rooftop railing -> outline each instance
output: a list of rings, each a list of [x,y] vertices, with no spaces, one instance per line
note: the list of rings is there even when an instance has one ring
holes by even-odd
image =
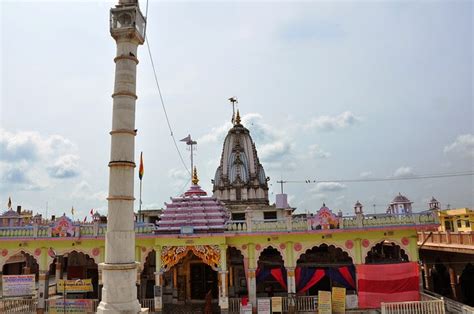
[[[226,223],[226,233],[278,232],[289,232],[334,229],[352,229],[375,228],[394,226],[406,226],[410,225],[419,226],[437,224],[438,220],[436,213],[429,212],[401,215],[378,214],[372,215],[338,216],[332,221],[331,225],[321,225],[319,220],[314,216],[305,217],[289,216],[280,219],[264,220],[260,219],[230,220]],[[32,225],[12,227],[0,227],[0,239],[15,238],[53,238],[57,237],[78,238],[92,238],[103,237],[107,231],[107,226],[98,222],[93,223],[75,224],[67,229],[58,233],[53,225]],[[137,235],[154,235],[156,230],[156,225],[152,223],[135,223],[135,231]],[[453,242],[474,243],[472,239],[459,238],[455,235],[451,238]]]

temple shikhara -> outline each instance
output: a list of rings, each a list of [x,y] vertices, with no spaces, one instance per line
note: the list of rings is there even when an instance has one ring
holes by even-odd
[[[138,62],[138,47],[144,43],[146,22],[136,0],[121,0],[111,11],[110,30],[117,46],[115,61],[115,84],[113,94],[113,119],[111,132],[110,177],[107,213],[91,212],[92,222],[77,221],[65,214],[58,217],[43,217],[18,206],[16,211],[9,205],[0,215],[0,279],[1,286],[0,313],[17,312],[61,313],[61,309],[79,309],[75,312],[125,313],[257,313],[279,312],[284,313],[314,313],[324,308],[335,314],[351,310],[365,313],[396,302],[438,302],[435,296],[427,297],[423,289],[430,289],[464,302],[474,292],[471,263],[459,263],[454,267],[443,269],[439,267],[436,249],[448,251],[454,245],[437,245],[435,239],[454,239],[460,234],[458,244],[473,245],[474,237],[464,238],[461,233],[472,227],[466,223],[474,214],[468,209],[456,211],[442,210],[434,197],[429,204],[415,204],[402,194],[395,195],[393,200],[387,200],[387,211],[381,214],[366,212],[363,202],[356,199],[350,215],[343,215],[341,210],[332,208],[330,201],[324,204],[313,204],[309,211],[302,213],[288,203],[286,194],[280,193],[272,200],[269,195],[269,178],[258,155],[258,146],[237,110],[223,143],[220,161],[213,174],[199,172],[199,165],[193,167],[191,184],[182,195],[171,197],[160,210],[136,212],[134,182],[137,172],[135,161],[135,136],[136,70]],[[198,182],[212,178],[212,191],[204,191]],[[426,259],[420,259],[421,248],[434,254],[425,253]],[[461,253],[473,258],[474,248]],[[441,281],[448,291],[438,290]]]

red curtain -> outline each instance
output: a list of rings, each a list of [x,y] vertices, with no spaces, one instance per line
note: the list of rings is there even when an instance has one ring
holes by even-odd
[[[303,293],[319,282],[325,275],[325,273],[324,269],[317,269],[314,273],[310,280],[307,283],[301,290],[297,291],[299,293]]]
[[[379,308],[381,302],[395,302],[416,301],[420,301],[419,288],[419,269],[417,263],[413,262],[407,263],[390,264],[374,265],[356,265],[358,287],[359,303],[359,308]]]
[[[283,277],[283,273],[281,268],[273,268],[275,269],[271,269],[270,273],[284,289],[287,289],[286,278]]]

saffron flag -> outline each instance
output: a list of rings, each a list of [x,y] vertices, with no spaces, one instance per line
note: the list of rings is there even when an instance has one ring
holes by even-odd
[[[10,196],[7,204],[7,208],[10,209],[12,204],[11,199],[11,198]]]
[[[357,279],[358,284],[359,304],[359,308],[380,308],[380,302],[395,302],[420,301],[419,286],[419,269],[417,263],[413,262],[408,263],[368,265],[356,265]]]
[[[90,215],[93,216],[93,209],[90,210]]]
[[[86,215],[83,221],[85,223],[87,221],[87,217]]]
[[[74,207],[72,207],[71,210],[71,214],[74,215]]]
[[[139,179],[142,180],[144,172],[143,157],[143,153],[142,151],[140,157],[139,174]]]

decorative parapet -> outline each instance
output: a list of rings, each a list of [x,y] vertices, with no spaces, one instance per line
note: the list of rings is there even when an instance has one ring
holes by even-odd
[[[401,215],[379,214],[363,216],[365,215],[338,217],[338,224],[330,229],[349,229],[376,228],[394,226],[418,226],[439,224],[436,213],[430,212],[411,214]],[[250,231],[242,226],[246,223],[242,221],[235,221],[229,220],[227,223],[227,232],[244,232],[248,233],[253,232],[274,232],[316,230],[324,230],[321,224],[315,223],[313,217],[293,217],[290,226],[285,219],[264,221],[265,220],[252,220],[252,231]],[[292,227],[288,231],[288,226]]]
[[[107,225],[96,222],[92,223],[88,223],[73,225],[69,232],[55,232],[55,225],[31,225],[15,227],[0,227],[0,239],[17,238],[30,238],[34,239],[39,238],[91,238],[104,237],[107,230]],[[135,224],[135,230],[136,234],[154,234],[155,225],[150,223]]]
[[[439,223],[436,213],[432,212],[424,212],[415,214],[397,215],[381,214],[338,217],[338,224],[330,228],[333,229],[357,229],[376,228],[398,226],[411,226],[422,227],[425,225],[434,225]],[[19,238],[54,238],[58,237],[63,238],[91,238],[104,237],[107,229],[106,224],[101,224],[97,222],[92,223],[74,224],[69,232],[57,232],[54,225],[32,225],[16,227],[0,227],[0,239]],[[314,224],[313,216],[307,217],[293,217],[289,216],[282,219],[266,220],[249,219],[236,221],[232,220],[227,221],[225,233],[243,233],[266,232],[287,232],[320,230],[324,230],[321,224]],[[151,223],[135,223],[135,231],[137,235],[154,235],[156,230],[156,225]]]

